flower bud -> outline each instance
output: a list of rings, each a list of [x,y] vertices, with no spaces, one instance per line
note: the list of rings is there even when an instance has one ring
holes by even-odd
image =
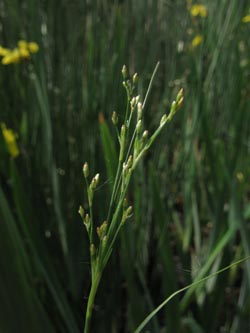
[[[145,144],[145,143],[148,138],[148,134],[149,134],[148,130],[146,130],[143,132],[142,139],[142,143]]]
[[[142,129],[142,120],[141,119],[137,122],[136,129],[137,133],[140,133]]]
[[[142,103],[140,102],[138,102],[137,107],[137,121],[141,120],[142,118]]]
[[[164,114],[161,119],[160,123],[160,127],[163,126],[166,122],[167,118],[166,114]]]
[[[93,178],[91,182],[90,187],[91,190],[95,190],[99,182],[100,175],[98,174],[100,173],[96,174],[94,178]]]
[[[83,220],[84,217],[84,210],[82,206],[80,206],[78,212]]]
[[[83,166],[83,173],[85,178],[87,178],[89,175],[89,169],[88,164],[86,161]]]
[[[126,141],[126,126],[124,125],[123,124],[121,128],[120,141],[120,148],[119,161],[122,161],[123,159],[125,149]]]
[[[126,80],[128,75],[127,69],[125,65],[123,65],[122,70],[122,75],[124,80]]]
[[[183,100],[184,94],[184,90],[185,89],[181,88],[177,95],[176,100],[178,105],[179,103],[179,102],[182,98]]]
[[[134,85],[138,82],[138,75],[136,72],[133,76],[132,81]]]
[[[127,162],[126,166],[127,168],[131,168],[131,167],[133,163],[133,157],[134,156],[130,155]]]
[[[114,111],[113,110],[112,117],[112,121],[114,125],[117,125],[118,121],[118,117],[116,112]]]

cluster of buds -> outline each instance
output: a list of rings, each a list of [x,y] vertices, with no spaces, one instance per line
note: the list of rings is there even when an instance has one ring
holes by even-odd
[[[104,221],[99,228],[98,226],[97,229],[97,234],[100,240],[100,241],[104,240],[105,236],[106,238],[107,230],[108,226],[107,221]]]
[[[123,213],[122,217],[121,224],[124,224],[129,217],[131,217],[133,211],[133,207],[131,206],[130,206],[124,210]]]
[[[131,172],[131,168],[133,164],[133,157],[134,156],[130,155],[126,163],[125,161],[123,164],[123,178],[125,179],[127,175]]]
[[[90,218],[88,213],[85,214],[85,212],[82,206],[80,206],[79,209],[79,211],[78,211],[82,219],[83,223],[85,226],[88,233],[89,233],[90,229]]]
[[[92,207],[93,198],[94,194],[94,192],[99,183],[99,180],[100,176],[98,172],[93,178],[87,190],[88,194],[88,198],[90,207]],[[88,179],[89,173],[89,168],[87,162],[85,162],[83,166],[83,173],[86,180]]]
[[[120,145],[119,160],[107,218],[101,225],[96,228],[96,232],[100,242],[98,248],[95,248],[93,230],[94,232],[93,213],[93,202],[94,194],[99,182],[100,175],[96,174],[89,184],[89,168],[87,162],[83,166],[83,174],[86,181],[89,209],[89,213],[85,214],[84,210],[80,205],[79,212],[89,235],[90,243],[90,251],[92,263],[97,262],[105,263],[108,259],[112,250],[113,244],[117,236],[119,229],[132,214],[132,206],[128,206],[126,195],[131,176],[134,169],[145,153],[151,146],[160,133],[167,122],[171,121],[178,109],[182,106],[184,97],[183,88],[178,92],[176,99],[172,104],[169,114],[164,114],[158,127],[150,137],[148,131],[144,129],[143,122],[143,111],[145,103],[147,99],[148,92],[142,104],[139,95],[133,97],[133,91],[138,80],[138,75],[136,72],[130,80],[125,64],[122,69],[123,84],[127,92],[127,106],[125,118],[119,133],[118,130],[118,117],[115,110],[112,115],[112,121],[116,128]],[[135,120],[135,126],[131,134],[132,118],[136,109],[137,111],[137,116]],[[158,63],[152,76],[152,80],[160,63]],[[100,261],[94,260],[98,257]],[[151,82],[148,90],[150,90]]]
[[[138,96],[132,98],[130,102],[131,110],[131,112],[133,112],[138,104],[140,99],[140,98],[139,94]]]
[[[183,103],[184,97],[184,92],[183,88],[181,88],[177,95],[176,100],[172,102],[170,111],[168,115],[164,114],[161,119],[160,123],[160,127],[163,127],[167,122],[171,121],[174,116],[176,113],[181,107]]]
[[[127,92],[128,98],[130,100],[134,89],[136,84],[137,84],[138,80],[138,75],[139,74],[135,73],[132,78],[132,83],[128,78],[128,71],[126,66],[124,65],[123,64],[122,71],[123,80],[123,85],[125,88]]]

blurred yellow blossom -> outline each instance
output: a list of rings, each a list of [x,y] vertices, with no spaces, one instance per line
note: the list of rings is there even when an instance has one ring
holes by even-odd
[[[29,49],[23,48],[19,48],[19,50],[18,50],[20,58],[26,59],[24,58],[29,58],[30,54],[31,53],[27,50]]]
[[[202,43],[203,39],[203,36],[201,35],[196,35],[193,39],[191,43],[193,48],[197,47],[198,45]]]
[[[24,59],[29,59],[31,53],[35,53],[38,52],[39,48],[38,44],[34,42],[28,42],[24,40],[20,40],[19,42],[18,40],[17,48],[11,49],[4,48],[0,46],[0,56],[2,56],[2,64],[5,65],[11,64],[13,63],[17,63]]]
[[[27,41],[23,40],[19,40],[17,46],[18,44],[18,48],[20,49],[23,48],[27,48],[28,46],[28,45]]]
[[[242,20],[243,23],[250,23],[250,15],[247,15],[243,17]]]
[[[28,48],[31,53],[37,53],[39,51],[39,47],[37,43],[33,42],[29,42],[31,43],[28,43]]]
[[[20,60],[20,54],[18,49],[14,49],[9,52],[3,57],[2,62],[3,65],[7,65],[13,63],[18,63]]]
[[[17,157],[19,154],[19,148],[18,148],[16,140],[17,136],[11,129],[8,129],[4,123],[1,123],[1,128],[3,137],[5,141],[8,151],[13,158]]]
[[[244,180],[244,174],[241,172],[237,172],[236,177],[237,179],[241,184]]]
[[[190,10],[191,15],[196,17],[197,16],[206,17],[208,12],[206,7],[204,5],[200,4],[196,4],[192,6]]]
[[[8,54],[11,50],[3,47],[1,45],[0,48],[0,56],[4,56]]]

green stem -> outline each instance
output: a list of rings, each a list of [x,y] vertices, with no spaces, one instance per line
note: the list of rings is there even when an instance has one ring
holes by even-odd
[[[87,194],[89,207],[90,223],[90,226],[89,239],[91,245],[93,242],[93,214],[92,203],[90,199],[89,192],[89,183],[87,177],[85,177],[86,186],[87,190]]]
[[[119,176],[121,172],[122,163],[123,162],[119,160],[114,184],[112,191],[111,199],[110,202],[108,214],[107,218],[107,222],[109,223],[113,206],[115,199],[116,194],[117,192],[117,188],[119,185],[118,180],[119,182]]]
[[[151,90],[153,81],[156,74],[159,66],[160,64],[159,60],[156,65],[152,75],[150,81],[146,94],[146,95],[143,102],[142,108],[144,108],[147,101],[147,99]]]
[[[236,265],[238,265],[250,259],[250,256],[248,256],[235,262],[211,274],[210,274],[203,278],[190,284],[185,287],[180,289],[173,293],[159,305],[156,309],[151,312],[135,330],[134,333],[140,333],[142,330],[148,323],[164,306],[173,298],[177,295],[190,288],[208,280],[209,279],[216,276],[229,269]]]
[[[91,288],[89,295],[87,304],[87,308],[86,312],[85,319],[84,333],[90,333],[90,328],[92,316],[92,312],[94,304],[94,302],[97,290],[100,282],[101,274],[97,274],[99,275],[92,281]]]

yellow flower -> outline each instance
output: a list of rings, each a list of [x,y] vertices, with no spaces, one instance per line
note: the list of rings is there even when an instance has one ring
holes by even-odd
[[[19,49],[26,48],[27,49],[28,48],[28,44],[27,41],[23,40],[19,40],[21,41],[18,41],[18,47]]]
[[[249,23],[250,21],[250,15],[247,15],[243,17],[242,20],[243,23]]]
[[[29,50],[25,47],[19,47],[19,51],[18,49],[21,58],[25,59],[29,58],[30,54]]]
[[[17,137],[15,133],[10,129],[8,129],[4,123],[1,123],[1,128],[3,137],[5,141],[8,151],[13,158],[17,157],[19,154],[19,150],[17,145],[16,138]]]
[[[237,172],[236,177],[237,179],[241,184],[244,180],[244,174],[241,172]]]
[[[7,65],[13,63],[17,63],[19,62],[21,57],[20,56],[19,50],[17,49],[15,49],[13,50],[8,53],[3,57],[2,62],[3,65]]]
[[[28,45],[27,41],[23,40],[20,40],[18,43],[18,48],[20,55],[20,56],[22,59],[26,59],[29,58],[30,54],[29,50],[28,49]]]
[[[6,56],[10,51],[11,53],[11,50],[6,48],[3,48],[1,45],[0,48],[0,56]]]
[[[203,36],[202,35],[198,35],[194,37],[191,43],[193,48],[197,47],[198,45],[202,43],[203,39]]]
[[[39,49],[39,47],[37,43],[33,42],[29,42],[28,44],[28,48],[31,53],[37,53]]]
[[[30,58],[30,53],[34,53],[38,52],[39,48],[38,44],[34,42],[28,42],[24,40],[19,40],[17,44],[17,48],[13,49],[14,50],[4,48],[0,46],[0,56],[2,56],[2,64],[4,65],[8,65],[13,63],[17,63],[21,60]]]
[[[192,6],[190,10],[191,15],[195,17],[197,16],[206,17],[208,13],[207,9],[204,5],[200,4],[196,4]]]

